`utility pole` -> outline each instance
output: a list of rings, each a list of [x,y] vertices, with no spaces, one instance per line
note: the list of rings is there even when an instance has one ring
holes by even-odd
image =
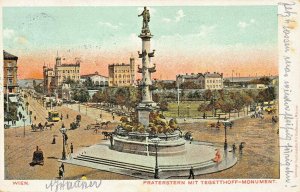
[[[178,114],[178,118],[179,116],[179,106],[180,98],[178,97],[180,97],[179,93],[180,95],[179,91],[180,91],[179,87],[179,83],[178,82],[177,93],[177,102],[178,112],[177,110]]]

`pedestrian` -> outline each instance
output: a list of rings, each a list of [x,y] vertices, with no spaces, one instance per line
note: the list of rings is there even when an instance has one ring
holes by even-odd
[[[63,114],[61,114],[61,120],[63,120]]]
[[[189,180],[192,176],[192,179],[194,179],[194,173],[192,165],[190,169],[189,178],[188,178]]]
[[[244,147],[242,141],[239,146],[239,153],[242,154],[243,153],[243,149]]]
[[[115,116],[113,115],[112,117],[114,121],[115,117]]]
[[[217,153],[216,151],[215,158],[213,160],[214,162],[219,163],[221,162],[222,158],[221,154],[219,149],[216,149]]]
[[[114,135],[110,134],[110,140],[111,148],[113,148],[113,136]]]
[[[52,144],[56,144],[56,139],[54,135],[53,137]]]
[[[62,179],[64,176],[64,172],[62,168],[63,167],[59,167],[59,179]]]
[[[205,119],[205,113],[203,113],[203,119]]]
[[[67,120],[69,117],[68,113],[66,116]]]
[[[232,147],[232,151],[234,154],[236,150],[236,146],[235,143],[233,143]]]
[[[64,166],[63,162],[60,167],[62,168],[63,172],[65,172]]]
[[[66,144],[67,146],[67,143],[68,137],[66,133],[64,133],[65,146]]]
[[[34,116],[34,120],[36,121],[36,116]]]
[[[73,146],[72,142],[70,147],[71,153],[73,153]]]
[[[100,119],[102,119],[102,114],[100,114]]]

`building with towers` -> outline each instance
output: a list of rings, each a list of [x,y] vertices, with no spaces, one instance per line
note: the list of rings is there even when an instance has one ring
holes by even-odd
[[[44,65],[43,68],[44,89],[44,94],[50,95],[56,92],[57,93],[59,94],[59,91],[64,83],[67,83],[71,81],[78,82],[80,81],[80,60],[78,60],[73,64],[62,64],[61,59],[62,58],[57,55],[55,64],[53,68]]]
[[[130,59],[130,63],[128,64],[123,64],[125,63],[119,64],[110,64],[108,67],[109,78],[108,82],[110,87],[122,87],[131,86],[135,85],[135,60],[133,56],[131,56]]]

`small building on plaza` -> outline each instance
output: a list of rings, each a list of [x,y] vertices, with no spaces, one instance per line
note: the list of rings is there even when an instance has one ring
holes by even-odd
[[[107,87],[108,85],[108,80],[109,78],[105,76],[101,75],[96,71],[95,73],[91,74],[81,75],[81,79],[80,80],[81,82],[85,82],[89,77],[93,83],[94,86],[97,87]]]
[[[268,86],[264,84],[250,84],[246,87],[248,88],[253,89],[266,89]]]
[[[119,64],[110,64],[108,67],[109,76],[108,83],[110,87],[122,87],[131,86],[135,85],[135,60],[133,56],[131,56],[130,59],[130,63],[128,64],[123,64],[125,63]]]
[[[3,81],[4,91],[5,95],[7,93],[13,94],[11,93],[17,93],[18,91],[18,67],[17,65],[18,57],[9,53],[4,50],[3,53],[4,60],[3,67]]]

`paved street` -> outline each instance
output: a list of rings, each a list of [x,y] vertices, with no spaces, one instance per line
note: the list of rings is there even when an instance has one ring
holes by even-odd
[[[58,168],[60,164],[57,160],[61,158],[62,150],[62,137],[59,131],[62,121],[56,123],[52,130],[47,130],[39,132],[32,132],[30,126],[26,126],[26,136],[23,138],[23,127],[15,129],[9,129],[5,130],[5,175],[6,179],[55,179],[58,175]],[[199,176],[197,178],[279,178],[279,153],[277,129],[277,125],[272,125],[270,115],[265,115],[265,119],[256,119],[246,118],[237,120],[233,128],[228,130],[228,143],[231,145],[234,141],[238,147],[239,142],[246,142],[244,152],[239,161],[233,168],[217,173]],[[94,114],[97,115],[96,111],[91,113],[93,117],[85,116],[85,109],[82,114],[81,128],[74,130],[68,130],[68,144],[73,143],[75,153],[85,147],[101,142],[104,137],[100,134],[94,134],[92,130],[83,130],[89,122],[95,122]],[[86,175],[88,179],[135,179],[128,176],[107,172],[79,166],[65,164],[65,173],[66,179],[73,179],[80,178],[82,174]],[[184,124],[184,131],[192,130],[194,140],[198,140],[217,143],[223,146],[224,138],[224,129],[206,128],[207,121],[202,123]],[[36,101],[29,98],[30,108],[33,108],[33,116],[36,115],[37,119],[35,123],[46,122],[47,111]],[[74,120],[78,112],[65,106],[55,108],[59,113],[63,113],[64,118],[63,121],[68,129],[70,124]],[[44,166],[37,165],[32,168],[29,164],[32,159],[32,155],[37,145],[44,151],[45,162]],[[103,117],[110,121],[111,114],[103,111]],[[116,124],[110,124],[107,129],[111,131]],[[51,144],[54,134],[56,137],[56,144]],[[68,112],[70,119],[65,119]]]

